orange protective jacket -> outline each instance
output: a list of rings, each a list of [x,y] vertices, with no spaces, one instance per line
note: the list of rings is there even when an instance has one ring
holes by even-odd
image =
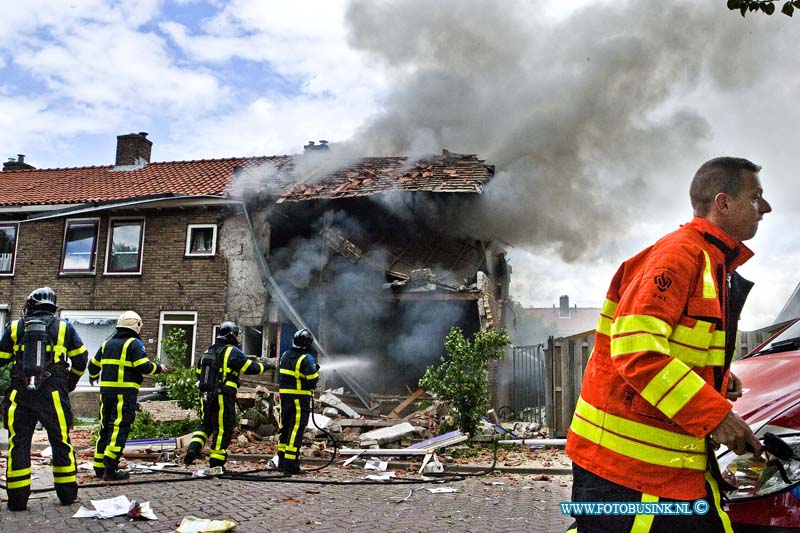
[[[648,495],[686,500],[704,497],[707,466],[706,437],[732,409],[724,395],[727,385],[728,369],[735,350],[736,322],[751,284],[733,271],[753,255],[749,249],[706,219],[696,217],[621,265],[611,283],[596,331],[594,349],[584,373],[582,389],[567,439],[567,453],[575,463],[599,476]]]

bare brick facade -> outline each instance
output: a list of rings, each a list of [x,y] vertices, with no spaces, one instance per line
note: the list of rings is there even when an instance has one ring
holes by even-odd
[[[144,323],[141,334],[150,355],[156,354],[160,312],[197,312],[197,339],[195,353],[203,352],[212,339],[213,326],[225,319],[225,296],[228,272],[227,259],[219,251],[214,257],[185,257],[187,226],[191,224],[223,224],[225,218],[221,212],[207,209],[190,208],[179,210],[122,210],[104,211],[91,216],[100,217],[95,274],[59,274],[66,221],[70,216],[20,223],[15,272],[13,276],[0,277],[0,303],[10,305],[10,319],[19,316],[26,297],[34,288],[50,285],[56,292],[61,309],[123,311],[131,308],[141,315]],[[109,218],[138,217],[145,220],[142,262],[142,273],[138,275],[105,275],[105,265]]]

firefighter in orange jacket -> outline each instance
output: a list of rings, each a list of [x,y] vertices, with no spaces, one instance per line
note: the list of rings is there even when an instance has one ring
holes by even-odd
[[[719,469],[712,451],[720,443],[742,455],[748,446],[760,451],[760,444],[746,423],[732,411],[729,401],[741,396],[741,383],[728,370],[735,351],[737,320],[752,284],[734,271],[753,254],[742,242],[754,236],[762,216],[772,210],[763,196],[758,174],[760,167],[744,159],[724,157],[705,162],[695,174],[689,191],[695,218],[622,264],[611,282],[598,324],[593,351],[584,374],[583,385],[567,439],[567,452],[573,462],[573,501],[647,502],[706,499],[710,507],[707,515],[681,516],[576,516],[577,531],[648,531],[730,531],[730,522],[721,507]]]

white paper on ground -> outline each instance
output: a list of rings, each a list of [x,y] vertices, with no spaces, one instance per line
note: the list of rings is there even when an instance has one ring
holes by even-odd
[[[381,474],[373,475],[368,475],[364,477],[364,479],[378,481],[387,481],[395,477],[395,472],[390,471],[388,472],[382,472]]]
[[[177,530],[177,533],[190,533],[213,532],[221,532],[230,530],[236,527],[236,522],[229,520],[215,520],[193,517],[195,516],[186,516],[182,521]]]
[[[370,470],[385,471],[388,467],[388,461],[382,461],[376,458],[372,458],[365,463],[364,470]]]
[[[425,489],[427,490],[431,493],[435,494],[444,493],[455,493],[459,492],[459,489],[451,487],[441,487],[439,488],[429,488]]]

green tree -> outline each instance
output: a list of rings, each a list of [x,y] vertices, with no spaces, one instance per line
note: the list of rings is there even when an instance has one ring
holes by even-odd
[[[197,375],[194,368],[186,365],[186,354],[188,345],[185,339],[186,331],[175,327],[162,341],[162,353],[168,364],[174,371],[170,374],[159,374],[155,376],[156,383],[160,383],[171,399],[176,400],[179,406],[184,409],[193,409],[199,413],[200,407],[200,393],[197,383]]]
[[[761,12],[771,16],[775,12],[777,0],[727,0],[727,5],[730,10],[739,10],[743,18],[749,12]],[[783,0],[781,13],[790,17],[793,16],[793,13],[796,8],[800,9],[800,0]]]
[[[459,420],[462,431],[471,435],[475,434],[481,418],[490,406],[490,397],[487,374],[489,361],[502,359],[504,352],[504,347],[510,343],[507,331],[488,331],[476,333],[473,342],[466,338],[459,328],[453,327],[444,341],[446,354],[438,365],[428,367],[419,382],[420,386],[450,404],[452,409]]]

